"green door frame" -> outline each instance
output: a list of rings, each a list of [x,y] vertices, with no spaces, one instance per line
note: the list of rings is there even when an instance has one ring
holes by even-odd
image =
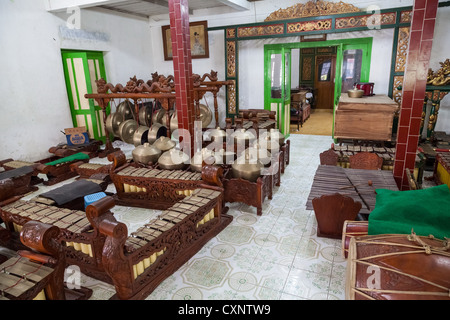
[[[277,112],[276,117],[277,123],[281,133],[283,133],[287,138],[289,135],[289,130],[285,131],[286,125],[290,123],[290,112],[286,112],[286,109],[290,109],[291,72],[291,49],[289,48],[282,47],[277,49],[264,51],[265,71],[264,69],[265,79],[269,81],[266,88],[266,82],[264,92],[265,110],[271,110],[272,108],[272,104],[276,104],[276,110],[272,110]],[[281,72],[280,97],[272,97],[271,82],[272,78],[271,73],[271,60],[272,54],[281,54],[281,66],[280,64]]]
[[[267,52],[283,52],[282,50],[290,49],[337,46],[336,55],[335,86],[334,94],[333,123],[332,135],[334,139],[334,124],[335,110],[340,98],[342,83],[342,67],[344,50],[357,49],[363,49],[363,57],[362,61],[360,81],[365,82],[369,81],[373,37],[366,37],[364,38],[342,39],[322,41],[304,42],[273,44],[268,44],[264,45],[264,55],[265,59],[264,74],[265,78],[264,85],[264,108],[270,111],[270,58],[269,60],[270,54]]]
[[[61,50],[62,60],[65,79],[72,121],[74,127],[78,126],[77,116],[82,115],[85,120],[85,124],[88,131],[93,133],[93,139],[105,142],[106,138],[105,135],[101,134],[103,124],[99,122],[102,115],[102,109],[95,103],[94,99],[87,99],[90,107],[86,109],[81,108],[81,99],[84,99],[84,93],[79,90],[76,79],[74,79],[75,69],[73,59],[81,58],[83,66],[87,93],[94,93],[92,90],[93,86],[98,78],[104,78],[106,81],[106,75],[103,57],[103,52],[93,51]],[[89,70],[89,60],[93,60],[99,63],[93,63],[95,79],[91,79],[91,75]],[[106,110],[106,115],[109,115],[110,111],[109,105]],[[72,60],[71,61],[70,67],[67,61],[68,59]],[[89,116],[92,121],[87,121]],[[78,99],[75,103],[74,99]]]

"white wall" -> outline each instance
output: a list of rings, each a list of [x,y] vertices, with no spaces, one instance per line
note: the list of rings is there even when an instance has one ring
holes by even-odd
[[[10,158],[33,161],[49,156],[48,148],[65,140],[60,131],[72,126],[60,54],[61,48],[104,51],[108,81],[114,83],[124,83],[133,75],[143,79],[150,79],[150,73],[173,74],[172,61],[163,61],[161,25],[169,24],[168,15],[150,21],[88,9],[81,11],[81,32],[70,33],[65,27],[69,14],[64,13],[54,14],[46,12],[42,0],[2,0],[0,4],[0,46],[1,50],[0,69],[0,113],[0,159]],[[291,38],[242,41],[239,45],[239,65],[240,81],[239,102],[242,107],[263,107],[263,44],[297,41],[296,37]],[[209,27],[261,22],[273,11],[293,5],[297,0],[264,1],[251,2],[249,11],[237,12],[231,9],[222,10],[212,9],[196,10],[190,18],[191,21],[208,20]],[[380,93],[387,91],[392,43],[392,29],[329,35],[329,39],[344,37],[374,36],[370,81],[375,82],[375,92]],[[193,73],[202,74],[213,70],[218,71],[219,80],[225,80],[225,56],[224,35],[222,31],[209,31],[210,59],[193,59]],[[439,69],[439,63],[449,57],[450,44],[447,40],[450,23],[450,7],[439,8],[435,36],[430,64],[434,70]],[[348,1],[363,9],[371,4],[378,4],[381,9],[402,6],[412,6],[413,0],[353,1]],[[446,96],[442,103],[436,130],[450,131],[450,97]],[[225,117],[225,90],[221,89],[219,96],[219,109],[221,122]],[[207,94],[202,103],[213,109],[212,95]],[[215,126],[214,121],[209,127]]]
[[[1,72],[0,85],[0,126],[1,130],[0,141],[0,159],[12,158],[18,160],[36,161],[50,156],[48,149],[52,146],[65,141],[65,137],[60,131],[73,126],[70,113],[61,59],[61,48],[104,51],[107,80],[114,83],[124,83],[133,75],[149,79],[153,68],[153,61],[149,56],[151,42],[148,21],[108,14],[92,10],[81,10],[80,18],[81,30],[70,33],[66,26],[66,21],[71,15],[65,13],[53,14],[46,11],[42,0],[15,0],[13,1],[0,1],[0,45],[1,51],[0,68]]]

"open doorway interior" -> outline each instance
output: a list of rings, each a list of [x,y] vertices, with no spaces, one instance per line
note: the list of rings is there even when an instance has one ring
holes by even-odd
[[[361,38],[341,39],[323,41],[307,42],[308,41],[276,44],[268,44],[264,46],[265,72],[264,89],[264,105],[266,110],[273,110],[277,112],[278,127],[282,126],[284,131],[291,133],[327,135],[334,136],[334,114],[342,92],[346,92],[357,83],[369,82],[372,45],[372,37]],[[275,89],[283,88],[281,98],[273,95]],[[301,107],[302,113],[300,117],[294,115],[302,104],[307,107]],[[279,57],[280,63],[275,64],[273,57]],[[274,78],[279,81],[274,88]],[[316,122],[313,118],[319,118],[320,114],[320,120]],[[313,132],[305,132],[307,128]],[[274,73],[278,68],[280,72]]]
[[[298,58],[297,70],[293,71],[295,67],[293,63],[293,67],[292,74],[297,74],[296,87],[291,89],[292,95],[291,100],[295,101],[299,94],[306,99],[306,103],[309,104],[309,109],[303,108],[302,113],[308,113],[299,116],[302,118],[299,125],[297,118],[298,109],[295,108],[295,102],[291,112],[292,117],[291,130],[292,133],[300,132],[305,134],[332,135],[333,117],[335,86],[336,58],[337,51],[336,46],[322,47],[298,48]],[[291,79],[292,85],[295,79]],[[293,53],[293,60],[296,60]]]

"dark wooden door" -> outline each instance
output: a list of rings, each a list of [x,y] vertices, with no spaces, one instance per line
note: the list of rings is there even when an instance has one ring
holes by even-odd
[[[336,55],[332,56],[316,56],[315,71],[315,77],[314,86],[316,90],[316,108],[325,109],[333,109],[334,93],[335,66],[336,60]]]

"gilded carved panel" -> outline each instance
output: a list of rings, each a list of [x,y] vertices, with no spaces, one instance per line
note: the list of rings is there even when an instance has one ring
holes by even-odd
[[[229,28],[231,29],[226,29],[226,37],[229,38],[235,38],[236,36],[236,30],[233,28]]]
[[[345,3],[341,1],[337,2],[333,2],[321,0],[317,0],[313,1],[309,1],[305,4],[299,3],[285,9],[280,9],[270,14],[264,21],[269,21],[300,18],[316,16],[325,16],[335,14],[347,13],[352,12],[360,12],[360,9],[350,4]]]
[[[227,86],[228,104],[228,114],[236,114],[236,87],[235,80],[231,80],[233,81],[233,84]]]
[[[332,27],[332,19],[325,19],[327,20],[310,21],[302,22],[288,23],[287,26],[287,33],[294,33],[311,31],[320,30],[330,30]]]
[[[284,32],[284,25],[282,24],[276,24],[274,25],[255,26],[249,27],[239,27],[238,30],[238,36],[241,37],[268,36],[269,35],[283,34]]]
[[[410,33],[410,27],[401,27],[403,28],[399,28],[397,45],[397,49],[395,65],[395,72],[404,72],[405,68],[408,50],[408,46]]]
[[[393,87],[393,94],[392,99],[400,105],[398,106],[401,106],[402,98],[402,91],[397,88],[401,87],[403,85],[403,81],[404,77],[403,75],[399,76],[394,76]]]
[[[400,23],[407,23],[411,22],[411,11],[402,11],[401,14]]]
[[[396,12],[391,12],[389,13],[375,14],[371,15],[359,16],[348,17],[340,18],[336,19],[336,24],[335,28],[338,29],[346,28],[367,27],[371,27],[375,29],[378,25],[395,24],[396,20]]]
[[[236,75],[236,42],[234,41],[227,41],[227,76],[230,77],[235,77]]]

